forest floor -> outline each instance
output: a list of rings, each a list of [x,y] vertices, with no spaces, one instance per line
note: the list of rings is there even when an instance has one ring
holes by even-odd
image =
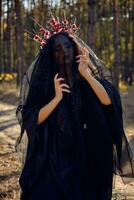
[[[18,99],[19,92],[12,85],[8,86],[0,86],[0,200],[19,200],[19,186],[18,181],[20,173],[21,166],[18,154],[15,151],[14,144],[15,146],[15,141],[20,132],[20,128],[16,119],[15,113]],[[126,133],[132,149],[134,153],[134,87],[132,86],[125,91],[121,91],[121,95],[122,99],[124,114],[124,125]],[[116,176],[115,183],[115,188],[113,191],[113,200],[121,200],[125,199],[130,200],[134,199],[134,181],[126,185],[123,184],[121,178]]]

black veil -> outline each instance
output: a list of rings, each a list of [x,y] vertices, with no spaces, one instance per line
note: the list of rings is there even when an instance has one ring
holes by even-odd
[[[110,129],[111,134],[114,148],[113,147],[114,158],[113,156],[114,173],[120,175],[123,179],[124,183],[131,180],[134,176],[134,164],[133,155],[129,144],[124,131],[122,114],[122,106],[120,97],[119,93],[112,83],[111,75],[109,71],[104,64],[86,44],[79,38],[75,36],[76,41],[83,47],[85,47],[89,52],[90,63],[89,64],[89,69],[92,75],[103,85],[110,97],[112,101],[112,105],[108,106],[101,105],[101,112],[103,112],[107,120],[108,125]],[[41,47],[35,59],[23,77],[21,85],[20,98],[18,106],[16,111],[16,115],[21,128],[20,134],[16,142],[16,150],[22,154],[22,166],[24,165],[26,156],[27,146],[28,140],[25,128],[23,122],[22,112],[27,100],[29,97],[30,89],[35,87],[38,88],[42,88],[42,82],[45,86],[43,89],[44,97],[47,96],[47,100],[45,103],[49,102],[49,91],[52,91],[53,84],[52,80],[53,80],[54,75],[57,71],[56,67],[52,69],[52,66],[55,66],[53,62],[52,55],[52,45],[53,39],[55,36],[54,34],[47,42],[43,47]],[[78,53],[77,48],[72,38],[66,33],[59,33],[68,37],[72,42],[74,46],[76,56]],[[79,95],[79,91],[74,98],[75,105],[79,107],[80,103],[77,99],[77,95]],[[74,70],[78,69],[76,64],[75,64]]]

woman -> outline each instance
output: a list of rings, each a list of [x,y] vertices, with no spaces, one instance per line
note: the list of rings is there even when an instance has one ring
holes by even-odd
[[[20,105],[17,110],[17,115],[21,110],[22,116],[21,137],[25,130],[28,137],[28,144],[25,162],[20,179],[20,184],[22,191],[21,200],[33,200],[38,199],[43,200],[90,200],[110,200],[112,195],[113,172],[117,172],[124,177],[128,171],[124,171],[126,162],[132,176],[132,165],[129,146],[126,139],[123,129],[121,104],[118,92],[110,82],[109,75],[106,71],[101,62],[90,49],[82,48],[82,44],[76,38],[71,36],[66,32],[61,32],[55,34],[47,40],[46,44],[41,49],[36,60],[30,81],[30,85],[28,95],[24,105]],[[122,155],[122,143],[125,142],[125,146],[123,150],[127,152]],[[126,161],[122,160],[126,155]]]

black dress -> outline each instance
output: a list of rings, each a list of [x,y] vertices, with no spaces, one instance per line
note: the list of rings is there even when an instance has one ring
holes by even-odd
[[[22,111],[23,121],[23,130],[26,130],[28,137],[28,146],[25,164],[19,181],[22,191],[21,200],[73,200],[110,200],[112,193],[112,183],[114,167],[115,167],[113,151],[113,145],[115,146],[118,158],[120,158],[121,148],[121,144],[123,136],[122,113],[120,99],[119,95],[115,88],[106,80],[99,80],[106,90],[111,98],[112,104],[107,106],[102,104],[89,85],[86,81],[82,79],[72,88],[72,94],[65,94],[62,100],[49,117],[41,124],[37,126],[37,121],[40,108],[48,103],[54,97],[54,90],[53,86],[49,87],[49,92],[45,93],[45,87],[42,83],[35,85],[33,84],[30,88],[29,94],[25,105]]]

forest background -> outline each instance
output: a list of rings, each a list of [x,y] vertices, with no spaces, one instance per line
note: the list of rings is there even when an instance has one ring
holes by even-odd
[[[31,63],[38,51],[39,47],[35,42],[30,39],[27,31],[34,33],[34,32],[38,32],[39,26],[34,22],[33,18],[37,20],[42,26],[47,24],[48,20],[48,2],[51,6],[51,10],[55,17],[59,17],[60,19],[64,19],[64,10],[68,20],[73,23],[76,19],[76,23],[80,28],[78,32],[82,39],[94,50],[98,57],[104,61],[105,65],[109,68],[112,74],[115,84],[118,88],[120,80],[128,84],[132,85],[133,80],[134,66],[134,0],[61,0],[49,1],[41,0],[0,0],[0,80],[17,79],[17,85],[19,85],[22,76]]]
[[[134,0],[55,0],[51,1],[41,0],[0,0],[0,200],[18,200],[20,195],[20,190],[18,181],[21,171],[21,162],[18,154],[15,150],[15,142],[20,132],[20,128],[15,114],[19,98],[20,85],[23,75],[29,67],[38,52],[40,47],[36,42],[29,38],[28,32],[38,32],[39,26],[35,23],[33,19],[37,20],[42,26],[45,26],[49,20],[48,15],[49,10],[48,4],[50,4],[53,15],[63,20],[65,15],[63,11],[65,11],[67,20],[72,23],[76,22],[76,25],[80,28],[78,32],[80,36],[94,51],[100,59],[102,59],[106,66],[111,72],[113,78],[113,82],[119,90],[121,97],[123,108],[123,115],[125,131],[133,152],[134,154]],[[119,177],[116,180],[115,188],[113,191],[113,199],[116,200],[124,200],[122,199],[134,200],[134,181],[127,185],[124,185]]]

